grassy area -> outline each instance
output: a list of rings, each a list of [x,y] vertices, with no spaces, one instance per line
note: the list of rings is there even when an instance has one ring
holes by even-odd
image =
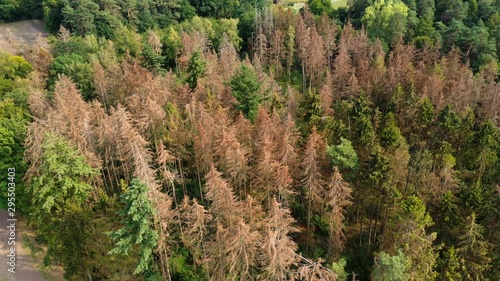
[[[292,6],[295,10],[299,10],[307,4],[308,0],[284,0],[283,3],[287,6]],[[347,0],[331,0],[333,9],[336,9],[347,6]]]
[[[347,6],[347,0],[332,0],[332,6],[335,10],[336,9]]]

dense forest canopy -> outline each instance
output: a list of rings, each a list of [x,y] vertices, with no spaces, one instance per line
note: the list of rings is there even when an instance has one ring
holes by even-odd
[[[44,266],[61,265],[68,280],[311,280],[500,280],[500,66],[500,0],[354,0],[339,8],[327,0],[309,0],[305,8],[295,11],[287,2],[274,4],[261,0],[101,0],[1,0],[0,20],[4,22],[35,18],[43,19],[50,38],[39,38],[33,46],[19,45],[11,34],[0,45],[0,165],[3,171],[13,166],[19,175],[16,202],[36,231],[39,242],[47,246]]]

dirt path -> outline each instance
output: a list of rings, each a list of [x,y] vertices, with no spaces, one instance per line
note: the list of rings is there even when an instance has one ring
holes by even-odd
[[[8,212],[5,210],[0,210],[0,281],[44,281],[41,274],[35,270],[35,266],[32,262],[30,257],[25,252],[21,244],[21,234],[24,230],[22,228],[18,228],[18,224],[16,221],[15,238],[15,245],[8,245],[10,230],[6,227],[13,221],[7,221],[8,217]],[[10,253],[10,248],[14,246],[15,248],[15,274],[8,271],[10,267],[8,263],[10,258],[8,256]]]

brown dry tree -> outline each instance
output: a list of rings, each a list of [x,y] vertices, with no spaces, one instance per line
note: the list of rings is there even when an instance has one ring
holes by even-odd
[[[257,30],[257,34],[254,41],[252,45],[253,47],[253,58],[258,60],[261,64],[263,67],[267,66],[268,56],[268,40],[265,34],[264,33],[263,28],[259,26]]]
[[[301,264],[297,270],[294,280],[311,281],[337,281],[337,275],[330,270],[322,266],[323,260],[319,259],[315,262],[304,258],[300,256],[301,260]]]
[[[309,30],[310,38],[310,43],[308,47],[307,53],[308,55],[304,58],[306,61],[306,69],[308,73],[309,79],[309,88],[315,87],[319,87],[320,82],[323,76],[325,69],[326,61],[324,44],[323,39],[318,33],[314,26]]]
[[[291,175],[297,177],[299,173],[298,171],[299,165],[299,150],[298,145],[300,134],[295,122],[290,113],[282,124],[279,129],[279,133],[277,143],[277,147],[276,160],[282,164],[288,167]]]
[[[184,199],[177,209],[178,209],[179,220],[181,232],[181,240],[184,245],[190,252],[193,257],[194,264],[203,266],[209,273],[209,267],[208,263],[209,259],[207,247],[207,242],[209,239],[210,231],[209,226],[213,219],[210,213],[206,210],[204,206],[200,205],[196,199],[189,200],[189,197],[184,197]]]
[[[212,280],[247,280],[251,279],[251,268],[256,265],[256,253],[261,240],[259,232],[243,220],[243,203],[237,200],[231,188],[225,180],[221,177],[222,173],[218,172],[213,165],[206,177],[206,198],[210,201],[209,210],[213,217],[216,223],[215,238],[209,245],[210,256],[209,261]]]
[[[319,23],[317,25],[317,31],[321,36],[323,40],[326,60],[326,65],[329,69],[331,67],[334,50],[336,49],[336,41],[337,27],[334,21],[329,18],[326,14],[323,14],[320,19]]]
[[[284,56],[284,49],[285,35],[282,30],[277,29],[273,31],[273,35],[271,38],[269,56],[270,54],[270,64],[275,67],[276,75],[278,77],[280,77],[283,71],[282,60]]]
[[[292,226],[295,221],[291,215],[289,210],[285,208],[273,197],[269,209],[267,217],[265,220],[265,227],[263,237],[261,261],[264,272],[260,278],[264,280],[288,280],[290,276],[293,267],[297,265],[299,260],[295,252],[298,248],[296,244],[289,235],[300,230]]]
[[[230,185],[232,186],[240,198],[245,198],[248,192],[249,170],[248,160],[250,152],[249,148],[239,143],[236,137],[235,129],[230,128],[228,129],[223,129],[222,134],[222,138],[215,143],[215,154],[217,158],[216,162],[219,170],[223,172],[229,180]]]
[[[234,46],[230,41],[226,33],[224,33],[219,49],[219,61],[220,71],[225,81],[229,80],[233,75],[239,62],[239,57],[237,51]]]
[[[253,193],[259,201],[264,202],[266,206],[269,206],[272,194],[279,197],[281,202],[286,202],[293,193],[291,189],[292,179],[290,175],[288,166],[283,161],[281,153],[276,145],[281,144],[278,127],[279,118],[269,116],[267,110],[260,108],[257,115],[254,127],[254,136],[255,141],[254,146],[253,173],[252,184]]]
[[[322,140],[320,135],[316,132],[316,128],[313,128],[312,133],[309,135],[304,153],[302,164],[303,173],[302,176],[302,184],[307,206],[307,239],[306,250],[307,254],[311,245],[311,239],[313,235],[312,226],[311,222],[314,210],[319,210],[323,204],[323,195],[325,187],[325,181],[321,170],[320,157],[317,152],[320,150]]]
[[[352,201],[351,190],[343,179],[337,168],[335,167],[331,178],[326,188],[325,195],[325,204],[327,208],[329,240],[329,254],[336,260],[343,248],[345,237],[343,231],[343,222],[345,218],[344,216],[347,206],[352,205]]]
[[[333,107],[332,109],[334,99],[333,96],[333,91],[332,87],[333,81],[332,76],[329,70],[327,70],[325,80],[323,85],[320,91],[320,101],[322,113],[323,116],[332,116],[333,114]]]
[[[304,95],[306,88],[306,64],[308,60],[311,42],[310,29],[306,25],[301,17],[299,17],[295,30],[296,36],[295,35],[297,50],[297,54],[301,61],[302,73],[302,92]]]
[[[210,201],[209,211],[213,214],[214,218],[225,226],[230,225],[236,221],[238,221],[241,216],[242,209],[241,206],[241,202],[237,200],[230,186],[222,177],[222,173],[217,171],[214,165],[212,165],[209,172],[205,177],[206,181],[205,186],[206,192],[205,197]]]
[[[357,94],[349,91],[349,85],[353,83],[352,79],[355,79],[355,70],[352,64],[352,61],[348,51],[347,35],[343,31],[338,48],[338,54],[334,60],[334,64],[332,76],[333,76],[333,88],[334,98],[338,100],[342,97],[347,96],[351,98],[353,94]]]

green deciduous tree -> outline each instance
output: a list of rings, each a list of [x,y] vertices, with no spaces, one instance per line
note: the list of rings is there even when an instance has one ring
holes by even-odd
[[[400,250],[397,255],[392,256],[384,252],[378,253],[375,257],[375,263],[373,271],[371,276],[373,281],[405,281],[410,280],[410,276],[406,273],[407,267],[407,260],[404,254]]]
[[[33,196],[33,204],[38,207],[36,213],[42,216],[46,214],[54,214],[64,212],[66,206],[72,204],[80,206],[88,199],[92,186],[88,183],[90,179],[97,175],[97,171],[91,168],[86,162],[85,157],[81,155],[79,151],[69,145],[67,141],[60,137],[52,134],[47,134],[41,148],[43,152],[40,162],[39,174],[33,180],[31,188]]]
[[[359,166],[359,160],[357,155],[350,141],[346,139],[341,137],[339,145],[327,145],[326,152],[333,166],[337,166],[343,175],[344,173],[355,171]]]
[[[89,238],[86,230],[88,205],[87,204],[93,187],[89,183],[99,172],[91,167],[79,151],[73,147],[64,138],[51,134],[47,134],[41,146],[42,154],[40,159],[38,172],[31,182],[30,191],[33,206],[32,214],[41,235],[48,243],[49,248],[46,257],[46,261],[52,260],[61,261],[65,269],[67,279],[80,272],[89,270],[84,263],[88,255],[85,246]]]
[[[376,0],[373,4],[366,8],[362,21],[366,24],[367,31],[370,36],[379,38],[388,44],[394,44],[400,37],[404,36],[407,29],[407,25],[409,9],[403,2],[390,0]]]
[[[313,13],[317,15],[327,14],[327,15],[331,13],[333,9],[332,6],[332,2],[328,0],[308,0],[308,6]]]
[[[88,100],[92,99],[94,97],[93,74],[93,70],[91,65],[85,61],[83,57],[77,54],[72,54],[68,55],[58,56],[50,66],[49,70],[50,76],[48,81],[50,86],[53,86],[62,73],[67,76],[75,83],[85,99]]]

